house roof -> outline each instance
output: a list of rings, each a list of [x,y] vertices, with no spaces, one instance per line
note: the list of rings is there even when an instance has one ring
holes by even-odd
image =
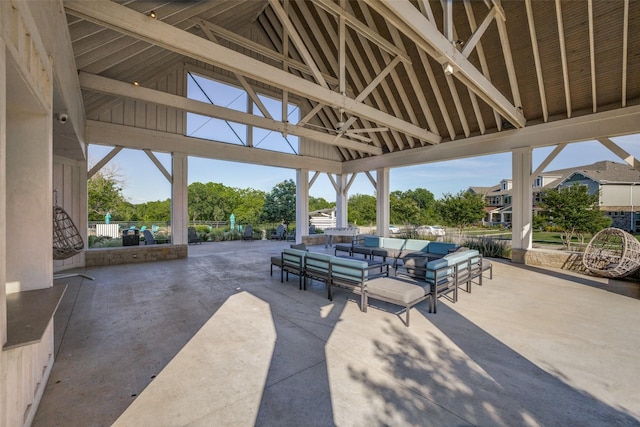
[[[502,187],[498,183],[497,185],[486,187],[475,186],[469,187],[468,191],[485,196],[497,191]]]
[[[569,168],[557,171],[547,173],[553,175],[561,173],[562,177],[548,184],[545,188],[554,188],[575,174],[581,174],[595,181],[602,185],[620,183],[640,182],[640,172],[629,165],[610,161],[600,161],[595,163],[574,168]]]
[[[117,141],[129,146],[164,151],[186,151],[200,156],[322,171],[353,172],[506,151],[518,146],[538,146],[593,138],[611,127],[618,134],[640,132],[635,105],[640,96],[640,55],[629,54],[640,51],[640,38],[629,36],[640,28],[640,2],[539,2],[509,1],[461,2],[376,0],[348,1],[323,0],[315,1],[223,0],[195,2],[100,2],[64,1],[71,52],[87,126],[63,137],[61,127],[54,129],[54,151],[70,156],[72,139],[106,144],[128,134],[131,139]],[[185,71],[202,74],[280,98],[287,96],[304,110],[304,123],[292,124],[278,117],[240,117],[224,108],[184,100]],[[211,117],[230,117],[280,133],[303,136],[301,151],[290,156],[265,151],[248,143],[236,149],[224,143],[183,140],[186,110]],[[60,87],[59,77],[56,81],[57,111],[73,108],[73,100],[59,94],[72,92]],[[562,133],[555,133],[555,123],[571,120]],[[551,131],[554,138],[539,135]]]

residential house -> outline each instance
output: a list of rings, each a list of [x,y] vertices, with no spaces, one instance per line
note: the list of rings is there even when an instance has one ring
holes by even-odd
[[[600,209],[613,220],[612,226],[634,232],[640,229],[640,172],[628,165],[609,161],[600,161],[593,164],[559,170],[544,172],[533,180],[532,210],[536,211],[540,209],[541,196],[546,190],[554,188],[561,188],[576,184],[588,185],[590,194],[598,193]],[[486,202],[486,216],[483,223],[491,225],[507,225],[511,223],[511,179],[504,179],[498,184],[491,187],[471,187],[467,190],[482,195]]]

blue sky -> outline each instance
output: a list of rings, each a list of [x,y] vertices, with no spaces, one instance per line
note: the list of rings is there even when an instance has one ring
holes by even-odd
[[[436,198],[441,198],[444,193],[456,193],[471,186],[490,186],[499,183],[502,179],[511,177],[511,153],[494,155],[390,169],[390,191],[424,188],[432,192]],[[259,166],[189,157],[189,182],[218,182],[235,188],[252,188],[269,192],[278,183],[288,179],[295,179],[295,170]],[[124,194],[133,204],[170,198],[170,185],[143,151],[124,149],[106,166],[116,168],[124,184]],[[547,171],[589,164],[601,160],[623,161],[596,141],[569,144],[546,169]],[[312,197],[322,197],[329,201],[335,201],[335,192],[328,178],[323,174],[309,190]],[[640,135],[611,138],[624,149],[635,157],[640,159]],[[373,186],[364,174],[359,174],[351,188],[349,194],[374,194]],[[91,145],[89,149],[89,164],[93,165],[112,149],[108,147]],[[547,147],[533,150],[534,170],[554,147]],[[155,153],[167,170],[171,170],[170,154]]]

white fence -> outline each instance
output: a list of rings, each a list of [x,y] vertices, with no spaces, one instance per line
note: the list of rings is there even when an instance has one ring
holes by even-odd
[[[107,236],[112,238],[116,238],[120,237],[119,224],[96,224],[96,236]]]

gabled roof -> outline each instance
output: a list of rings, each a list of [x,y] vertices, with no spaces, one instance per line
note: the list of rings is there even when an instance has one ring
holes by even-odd
[[[498,183],[497,185],[486,187],[475,186],[469,187],[468,191],[485,196],[490,196],[494,194],[489,194],[500,190],[501,187]]]
[[[620,183],[640,183],[640,173],[629,165],[610,161],[600,161],[595,163],[574,168],[569,168],[558,171],[554,171],[554,173],[562,173],[562,178],[558,179],[544,187],[546,188],[555,188],[568,179],[577,174],[583,175],[602,185]]]
[[[263,164],[324,170],[358,171],[456,158],[462,156],[507,151],[518,144],[551,145],[555,138],[539,137],[536,129],[554,129],[550,124],[571,119],[573,124],[556,137],[572,141],[596,137],[607,128],[597,124],[603,120],[619,134],[640,131],[639,123],[621,112],[640,98],[640,55],[640,37],[633,37],[640,28],[640,2],[584,1],[417,1],[384,0],[340,1],[219,0],[195,2],[65,1],[68,29],[84,109],[92,142],[105,143],[110,135],[136,127],[130,138],[144,148],[193,152],[202,157],[236,159]],[[297,126],[278,117],[241,118],[279,133],[305,135],[300,154],[286,157],[247,145],[241,151],[215,143],[193,143],[183,138],[185,110],[218,118],[228,113],[222,108],[184,101],[185,71],[190,70],[280,98],[287,96],[302,107],[305,118]],[[54,150],[64,153],[71,136],[54,137]]]

